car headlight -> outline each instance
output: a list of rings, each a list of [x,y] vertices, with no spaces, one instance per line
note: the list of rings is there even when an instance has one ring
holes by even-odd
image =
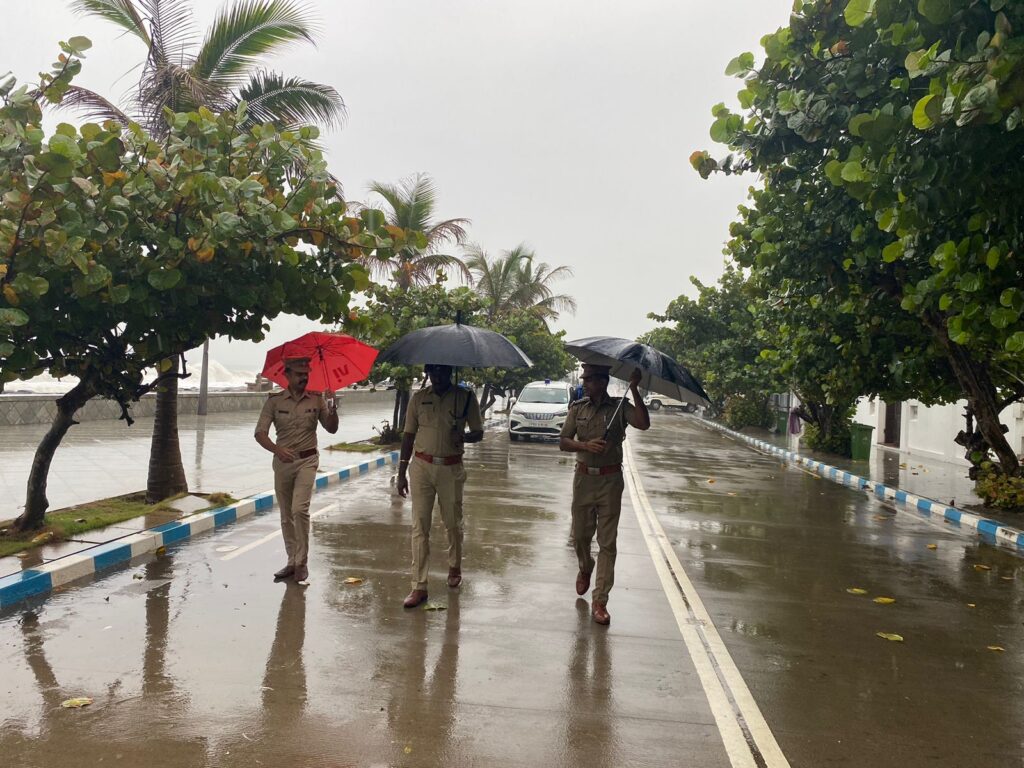
[[[567,408],[566,410],[562,410],[554,413],[553,416],[556,417],[562,417],[567,416],[568,412]]]

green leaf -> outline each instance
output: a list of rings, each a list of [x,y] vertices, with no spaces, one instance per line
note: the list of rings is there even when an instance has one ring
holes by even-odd
[[[726,76],[733,76],[751,70],[754,65],[754,58],[753,54],[749,52],[745,52],[730,61],[725,71]]]
[[[182,277],[181,270],[173,269],[161,269],[152,271],[148,274],[147,279],[150,285],[158,290],[169,290],[178,284]]]
[[[1000,253],[998,249],[993,247],[988,252],[986,256],[986,264],[990,270],[995,270],[999,264],[1000,258]]]
[[[1024,351],[1024,331],[1017,331],[1006,340],[1005,347],[1008,352],[1015,353]]]
[[[976,292],[982,287],[982,280],[980,274],[969,272],[962,275],[959,280],[959,286],[961,290],[968,292]]]
[[[82,36],[72,36],[67,42],[68,47],[76,54],[80,54],[85,51],[90,49],[92,46],[91,40],[89,38]]]
[[[939,306],[940,310],[945,311],[949,309],[952,305],[953,301],[952,295],[947,293],[942,295],[939,300]]]
[[[847,4],[844,13],[844,18],[847,24],[852,27],[858,27],[864,24],[874,11],[875,4],[875,0],[850,0]]]
[[[953,0],[919,0],[918,5],[918,11],[930,22],[935,25],[942,25],[949,21],[954,12],[954,7]]]
[[[1000,307],[993,310],[989,318],[990,323],[997,329],[1004,329],[1017,321],[1019,317],[1018,313],[1011,309]]]
[[[920,130],[926,130],[934,126],[934,125],[941,115],[941,100],[934,94],[928,94],[920,99],[916,104],[913,111],[913,125]]]
[[[122,304],[126,303],[130,300],[131,292],[130,288],[126,285],[115,285],[110,288],[111,303],[116,304]]]
[[[904,252],[904,246],[902,242],[898,240],[889,244],[883,249],[882,254],[883,260],[887,263],[891,263],[901,258]]]
[[[29,321],[29,316],[23,311],[19,309],[9,308],[5,309],[0,309],[0,325],[4,325],[16,327],[26,325]]]

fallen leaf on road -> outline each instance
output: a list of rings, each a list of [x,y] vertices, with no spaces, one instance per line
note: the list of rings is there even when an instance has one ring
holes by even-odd
[[[903,636],[894,633],[878,632],[877,631],[876,636],[880,637],[880,638],[895,642],[903,642],[904,640]]]
[[[996,645],[991,645],[987,646],[988,651],[989,650],[999,652],[1004,652],[1006,648]]]
[[[159,557],[165,555],[167,550],[165,546],[159,546],[155,551],[155,555]]]
[[[936,550],[938,545],[934,543],[929,543],[931,544],[927,544],[927,548],[931,550]]]
[[[136,580],[143,580],[144,576],[141,574],[133,574],[133,579]]]
[[[1002,580],[1009,581],[1013,581],[1015,577],[1011,576],[1002,576],[1000,577]]]
[[[707,483],[712,484],[716,482],[717,481],[713,478],[709,478],[707,481]]]
[[[363,579],[358,577],[349,577],[345,579],[343,583],[351,585],[357,585],[363,583]]]
[[[423,611],[437,611],[446,610],[446,605],[435,603],[431,603],[429,602],[424,605]]]
[[[893,518],[891,516],[879,515],[873,515],[872,518],[874,520],[883,522],[891,520]]]
[[[884,605],[891,604],[895,602],[895,598],[879,596],[873,599],[873,602]]]
[[[967,607],[971,608],[975,608],[977,604],[973,603],[966,603]]]
[[[78,698],[73,698],[63,701],[61,705],[64,708],[81,708],[89,705],[93,703],[93,699],[88,697],[76,697]]]
[[[53,539],[53,531],[47,531],[40,534],[31,539],[30,542],[33,545],[38,545],[46,543]]]
[[[900,463],[898,468],[905,469],[907,468],[907,464],[905,463]]]
[[[846,592],[856,595],[862,595],[867,594],[867,590],[860,588],[856,587],[846,588]]]
[[[727,495],[730,496],[735,496],[738,494],[735,492],[727,492]]]
[[[976,564],[973,566],[976,571],[987,571],[992,570],[990,566],[982,564]]]
[[[411,754],[413,750],[412,751],[412,746],[408,745],[404,747],[404,753],[407,754]]]

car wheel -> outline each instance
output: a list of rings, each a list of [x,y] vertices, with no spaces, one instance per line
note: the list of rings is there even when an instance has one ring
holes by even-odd
[[[652,400],[649,405],[649,409],[655,411],[660,410],[662,406],[661,400]]]

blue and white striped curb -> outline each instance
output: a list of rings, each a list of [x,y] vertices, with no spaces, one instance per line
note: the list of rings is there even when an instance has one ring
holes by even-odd
[[[264,492],[226,507],[205,511],[90,548],[5,577],[0,577],[0,609],[6,608],[27,598],[46,593],[80,579],[116,566],[128,563],[131,559],[198,534],[230,523],[273,506],[275,498],[274,492]],[[399,452],[391,452],[385,456],[318,475],[315,481],[315,489],[319,490],[339,482],[367,473],[370,469],[398,463]]]
[[[771,443],[734,431],[714,422],[704,419],[703,423],[732,437],[750,444],[760,451],[774,455],[813,471],[823,477],[839,484],[872,493],[881,500],[889,500],[920,513],[925,517],[941,519],[969,532],[975,531],[986,540],[1010,546],[1020,551],[1024,550],[1024,531],[981,516],[862,477],[845,470],[814,460]]]

